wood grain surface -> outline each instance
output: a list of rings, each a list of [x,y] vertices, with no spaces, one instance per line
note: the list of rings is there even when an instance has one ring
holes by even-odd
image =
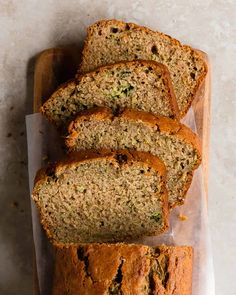
[[[53,48],[43,51],[38,57],[35,65],[34,80],[34,98],[33,111],[38,112],[41,106],[55,90],[60,84],[74,77],[79,63],[79,56],[77,48]],[[193,103],[193,108],[195,115],[197,130],[202,142],[202,158],[203,178],[205,195],[208,197],[208,168],[209,148],[210,114],[211,81],[210,80],[210,66],[207,55],[204,52],[198,51],[202,54],[208,65],[209,70],[206,78],[198,92]],[[35,266],[34,271],[34,288],[34,295],[39,295],[37,275],[37,271]]]

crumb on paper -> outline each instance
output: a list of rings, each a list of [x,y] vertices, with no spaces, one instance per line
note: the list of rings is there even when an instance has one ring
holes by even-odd
[[[178,218],[182,221],[186,221],[188,218],[186,215],[180,214],[179,213]]]
[[[14,108],[14,106],[11,106],[10,109],[11,112]]]
[[[40,135],[41,134],[43,134],[45,133],[41,130],[39,130]]]
[[[10,138],[12,135],[13,134],[9,132],[7,135],[7,138]]]

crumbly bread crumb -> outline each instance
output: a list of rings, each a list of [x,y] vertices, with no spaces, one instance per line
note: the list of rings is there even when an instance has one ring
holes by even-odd
[[[189,219],[188,218],[186,215],[180,214],[178,216],[181,221],[185,221]]]
[[[135,109],[143,110],[157,114],[177,119],[179,118],[179,113],[177,103],[172,86],[169,73],[165,66],[152,61],[146,61],[136,60],[138,61],[122,62],[108,66],[107,65],[87,74],[78,76],[76,80],[69,81],[57,89],[41,108],[41,112],[51,121],[59,127],[66,124],[73,119],[76,114],[82,110],[97,106],[106,106],[110,107],[114,110],[129,107]]]
[[[192,179],[193,172],[199,165],[201,161],[200,143],[198,137],[188,128],[182,124],[168,118],[158,117],[148,113],[127,109],[117,114],[113,114],[111,109],[105,108],[96,108],[85,112],[80,115],[70,124],[66,144],[71,150],[80,150],[105,148],[114,149],[133,149],[148,152],[161,158],[167,168],[167,185],[169,196],[169,203],[171,207],[182,204]]]
[[[32,196],[40,212],[42,224],[54,244],[68,244],[82,242],[93,242],[120,241],[132,239],[146,235],[156,235],[168,229],[168,202],[165,181],[166,170],[164,164],[157,158],[147,153],[122,151],[101,151],[97,152],[89,151],[71,154],[68,158],[55,165],[50,166],[38,172],[36,178]]]

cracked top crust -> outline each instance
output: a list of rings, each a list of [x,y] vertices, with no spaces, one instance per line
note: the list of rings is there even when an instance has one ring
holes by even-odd
[[[54,282],[53,295],[60,295],[64,294],[73,295],[77,294],[90,295],[98,295],[102,294],[115,295],[126,295],[130,294],[135,295],[147,295],[151,294],[160,295],[191,295],[192,267],[192,261],[193,251],[191,247],[183,246],[160,246],[152,248],[144,245],[126,244],[86,244],[67,248],[57,249]]]

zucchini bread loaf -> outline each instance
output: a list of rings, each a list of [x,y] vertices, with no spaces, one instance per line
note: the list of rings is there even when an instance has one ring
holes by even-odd
[[[83,51],[80,72],[88,72],[102,65],[113,63],[124,60],[132,60],[136,59],[153,60],[161,63],[167,66],[170,72],[171,77],[181,116],[185,115],[189,108],[200,85],[207,73],[207,66],[204,60],[200,54],[189,46],[183,45],[178,41],[162,33],[153,31],[147,28],[131,23],[127,23],[116,20],[103,20],[97,22],[88,28],[87,36]]]
[[[139,60],[128,62],[121,62],[113,65],[101,67],[95,71],[83,75],[79,75],[76,80],[73,80],[64,84],[55,91],[49,99],[42,105],[41,111],[47,118],[58,126],[64,125],[82,110],[96,106],[107,106],[114,109],[128,107],[135,109],[143,110],[157,114],[173,118],[179,118],[179,113],[177,103],[172,86],[169,73],[165,66],[152,61],[144,61]]]
[[[192,265],[193,251],[191,247],[183,246],[161,246],[152,248],[144,245],[126,244],[87,244],[57,250],[55,270],[53,285],[53,295],[133,295],[191,295],[192,277]]]
[[[108,151],[92,152],[73,153],[66,159],[39,171],[36,178],[32,196],[40,212],[42,224],[54,244],[65,244],[113,241],[121,241],[148,235],[156,235],[165,231],[168,227],[168,202],[165,181],[166,172],[164,164],[158,158],[147,153],[122,151],[112,152]]]
[[[182,204],[187,191],[192,180],[193,170],[197,168],[201,161],[200,143],[198,137],[187,127],[180,123],[168,118],[160,117],[155,116],[149,113],[127,109],[117,114],[113,114],[111,109],[105,108],[96,108],[85,112],[77,117],[69,126],[69,133],[66,140],[66,145],[72,150],[101,149],[99,148],[120,149],[133,149],[148,152],[159,157],[165,163],[167,170],[167,185],[169,197],[169,203],[171,207]]]

